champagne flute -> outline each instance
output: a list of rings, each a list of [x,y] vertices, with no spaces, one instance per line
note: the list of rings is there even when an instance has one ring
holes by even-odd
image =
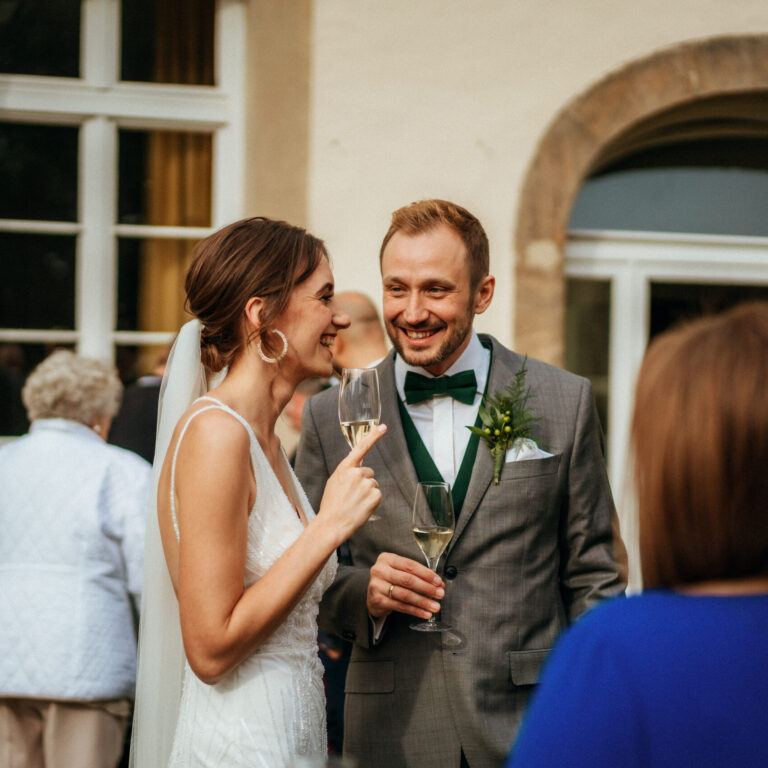
[[[454,512],[450,484],[443,482],[420,482],[417,487],[413,504],[412,519],[412,533],[427,562],[429,568],[436,573],[438,562],[454,534]],[[452,627],[441,622],[438,613],[425,622],[412,623],[409,628],[420,631],[447,631]]]
[[[350,448],[354,447],[359,440],[380,423],[380,401],[378,375],[376,368],[343,368],[338,395],[338,411],[341,430]],[[380,519],[379,515],[373,514],[368,519],[371,521]]]

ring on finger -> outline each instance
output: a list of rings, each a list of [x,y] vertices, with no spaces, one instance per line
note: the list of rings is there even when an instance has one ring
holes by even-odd
[[[389,588],[388,595],[389,599],[392,599],[393,590],[394,588],[394,584],[391,584]]]

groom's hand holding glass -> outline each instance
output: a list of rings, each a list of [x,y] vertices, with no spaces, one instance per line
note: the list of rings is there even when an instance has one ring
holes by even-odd
[[[408,614],[421,619],[429,619],[441,609],[439,601],[445,596],[445,584],[442,578],[423,563],[389,552],[381,552],[370,570],[370,576],[366,596],[367,610],[373,619],[382,619],[394,611]]]
[[[381,552],[371,569],[366,598],[368,612],[375,619],[384,618],[394,611],[408,614],[421,619],[429,619],[441,609],[439,601],[445,596],[445,584],[441,577],[422,563],[393,553]]]
[[[412,531],[428,562],[426,569],[418,562],[390,553],[382,553],[372,568],[367,593],[367,605],[370,615],[379,620],[394,610],[428,620],[424,623],[410,624],[411,628],[423,631],[447,631],[451,627],[438,621],[436,617],[440,609],[439,601],[444,595],[444,583],[436,572],[438,562],[453,534],[454,517],[450,486],[442,482],[425,482],[417,485],[412,512]]]

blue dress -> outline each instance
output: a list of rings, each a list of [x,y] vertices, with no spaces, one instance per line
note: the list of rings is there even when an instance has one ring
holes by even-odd
[[[582,618],[560,639],[546,664],[539,688],[524,718],[521,731],[505,766],[545,768],[549,766],[645,768],[706,768],[710,766],[768,766],[768,595],[718,597],[685,595],[667,590],[652,590],[638,596],[607,601]]]

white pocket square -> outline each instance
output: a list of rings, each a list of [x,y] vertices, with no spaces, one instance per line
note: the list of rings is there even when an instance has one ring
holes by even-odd
[[[539,448],[535,441],[529,438],[517,438],[505,454],[505,463],[546,458],[554,455]]]

